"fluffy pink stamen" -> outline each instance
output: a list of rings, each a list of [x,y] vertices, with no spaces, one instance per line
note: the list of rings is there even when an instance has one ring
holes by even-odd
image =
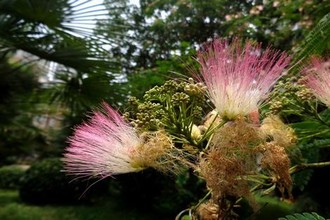
[[[319,58],[312,58],[311,61],[307,67],[303,70],[303,74],[306,75],[305,85],[311,89],[313,93],[318,99],[329,107],[330,107],[330,60],[326,61],[323,60]]]
[[[288,64],[290,59],[286,54],[268,48],[262,51],[261,44],[254,44],[250,41],[246,42],[245,46],[242,46],[241,42],[236,39],[230,45],[226,40],[217,39],[207,46],[205,51],[199,52],[198,57],[201,67],[201,77],[207,88],[209,97],[215,106],[220,116],[227,118],[232,119],[240,115],[244,116],[257,109],[262,102],[267,98],[267,94],[272,87],[281,76],[282,71]]]
[[[84,177],[94,176],[105,177],[117,174],[137,171],[137,168],[132,166],[132,153],[136,147],[140,145],[140,140],[134,129],[122,119],[120,115],[107,104],[103,103],[103,112],[94,112],[94,113],[89,121],[77,127],[72,137],[69,138],[70,146],[66,149],[66,153],[64,155],[65,171],[72,174]]]

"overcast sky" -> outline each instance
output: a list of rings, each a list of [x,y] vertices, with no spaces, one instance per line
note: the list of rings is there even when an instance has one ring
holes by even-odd
[[[86,21],[88,20],[79,21],[79,18],[75,19],[75,20],[73,23],[76,25],[81,25],[85,27],[94,27],[96,22],[96,19],[100,19],[105,18],[105,16],[99,15],[99,12],[91,12],[92,13],[87,13],[84,15],[90,15],[90,20]],[[76,2],[72,5],[78,5],[76,8],[77,9],[85,9],[86,7],[86,11],[91,9],[88,9],[89,6],[98,5],[100,5],[94,9],[104,9],[103,5],[102,7],[103,0],[92,0],[88,1],[84,0],[81,0]],[[139,6],[139,0],[129,0],[131,4],[133,4]],[[80,6],[78,4],[85,3]],[[93,13],[96,15],[94,16],[93,17]],[[81,19],[85,19],[87,18],[83,18]]]

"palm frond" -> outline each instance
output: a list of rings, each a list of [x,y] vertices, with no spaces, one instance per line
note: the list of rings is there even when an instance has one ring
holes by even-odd
[[[106,44],[112,44],[103,35],[94,33],[95,24],[101,19],[105,19],[108,12],[101,4],[93,4],[86,0],[56,0],[52,1],[36,0],[0,0],[0,52],[7,53],[10,51],[21,50],[46,60],[51,61],[70,67],[79,71],[93,71],[97,68],[109,69],[109,60],[107,55],[107,51],[102,47]]]

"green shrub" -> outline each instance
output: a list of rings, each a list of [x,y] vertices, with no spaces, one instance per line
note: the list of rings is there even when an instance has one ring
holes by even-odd
[[[204,196],[206,192],[203,191],[204,182],[198,179],[191,171],[187,171],[181,174],[177,177],[163,175],[163,174],[152,169],[147,169],[142,172],[125,174],[116,176],[116,178],[112,183],[119,185],[119,195],[118,202],[119,202],[128,207],[146,211],[153,211],[166,216],[174,216],[182,211],[182,207],[189,207],[190,204],[197,204],[200,197]]]
[[[18,189],[20,185],[20,180],[24,174],[26,170],[26,167],[18,165],[12,165],[8,166],[4,166],[0,168],[0,188],[3,189]]]
[[[63,164],[59,158],[47,159],[34,163],[26,172],[22,179],[19,191],[20,197],[23,202],[34,204],[64,204],[73,203],[90,202],[99,193],[107,190],[105,182],[97,184],[89,189],[87,188],[94,182],[78,181],[74,181],[63,172]]]

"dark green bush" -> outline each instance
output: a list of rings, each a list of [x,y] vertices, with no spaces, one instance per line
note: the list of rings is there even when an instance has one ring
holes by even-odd
[[[155,212],[167,216],[172,216],[167,219],[173,219],[173,217],[185,208],[198,203],[199,198],[203,197],[207,193],[203,191],[205,186],[203,181],[199,180],[191,171],[187,171],[181,174],[177,177],[162,174],[152,169],[148,169],[141,172],[135,173],[131,173],[117,176],[113,183],[119,185],[119,196],[118,201],[123,205],[141,210]]]
[[[97,184],[89,189],[88,188],[95,180],[89,182],[80,180],[78,181],[72,181],[72,177],[68,177],[63,171],[63,166],[62,161],[58,158],[47,159],[34,163],[26,172],[22,179],[19,191],[21,200],[28,203],[35,204],[67,204],[87,202],[91,202],[99,193],[103,193],[107,191],[107,185],[105,180],[101,183]]]
[[[24,174],[26,169],[26,167],[18,165],[12,165],[8,166],[4,166],[0,168],[0,188],[3,189],[18,189],[20,185],[20,180]]]

